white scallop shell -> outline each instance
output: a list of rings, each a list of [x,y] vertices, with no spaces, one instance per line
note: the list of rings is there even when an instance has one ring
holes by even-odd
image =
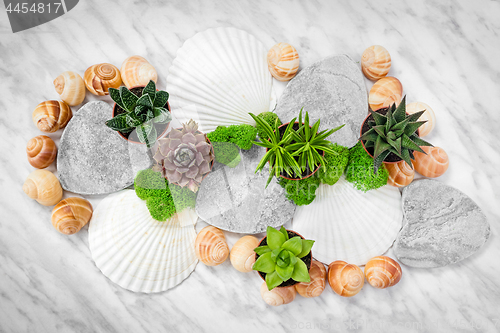
[[[272,77],[268,69],[267,60],[267,48],[253,36],[241,30],[233,28],[217,28],[204,31],[187,40],[177,53],[169,72],[167,79],[167,90],[170,95],[169,103],[176,118],[182,123],[186,122],[192,119],[198,122],[200,131],[207,133],[213,131],[218,125],[246,124],[255,125],[254,121],[247,113],[251,112],[257,114],[274,109],[275,101],[271,101],[272,87]]]
[[[401,197],[399,190],[391,186],[384,186],[378,189],[364,192],[355,189],[352,184],[346,181],[344,176],[333,186],[321,184],[316,193],[316,198],[310,205],[297,207],[293,221],[293,229],[307,239],[315,240],[312,252],[315,259],[327,265],[336,260],[342,260],[351,264],[364,265],[372,258],[383,254],[390,248],[402,226],[403,219]]]
[[[106,277],[120,286],[131,291],[148,293],[165,291],[177,285],[187,278],[194,269],[198,261],[195,254],[194,245],[196,237],[196,232],[194,226],[198,217],[193,210],[187,209],[164,222],[158,222],[151,217],[144,201],[137,197],[133,190],[124,190],[108,196],[97,206],[90,222],[89,233],[89,246],[96,265]]]

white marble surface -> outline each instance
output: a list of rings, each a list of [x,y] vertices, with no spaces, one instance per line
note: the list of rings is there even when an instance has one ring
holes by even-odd
[[[496,1],[277,1],[112,1],[82,0],[73,10],[52,22],[12,35],[5,11],[0,8],[0,129],[3,134],[0,181],[0,332],[296,332],[300,331],[421,332],[500,332],[499,242],[500,214],[497,209],[500,196],[498,129],[500,97],[500,71],[497,63],[500,58],[500,3]],[[390,74],[399,78],[403,84],[408,101],[423,101],[433,108],[437,117],[437,127],[427,139],[447,150],[451,160],[450,170],[438,180],[456,187],[471,196],[486,213],[492,228],[491,238],[482,251],[458,264],[436,269],[415,269],[403,266],[404,276],[398,285],[387,290],[377,290],[367,285],[355,298],[347,299],[338,296],[328,287],[318,299],[299,298],[289,305],[272,309],[262,301],[259,292],[261,281],[257,274],[236,272],[228,262],[216,267],[198,266],[190,278],[174,289],[160,294],[135,294],[112,284],[93,263],[88,246],[87,227],[74,236],[66,237],[56,232],[50,224],[50,207],[44,207],[27,198],[20,189],[25,178],[33,169],[27,162],[24,150],[27,140],[40,133],[31,121],[32,110],[40,101],[58,98],[51,81],[65,69],[83,73],[92,63],[109,62],[119,66],[128,55],[144,55],[158,69],[160,88],[164,88],[167,70],[182,43],[197,32],[216,26],[234,26],[252,33],[269,48],[276,42],[289,42],[299,50],[302,68],[330,54],[346,53],[357,61],[365,48],[373,44],[382,44],[391,52],[393,63]],[[231,246],[238,237],[228,234]],[[92,196],[91,200],[95,205],[100,199]],[[97,99],[87,94],[87,101]]]

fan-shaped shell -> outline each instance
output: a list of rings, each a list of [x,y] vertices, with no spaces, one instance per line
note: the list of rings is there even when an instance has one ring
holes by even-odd
[[[296,291],[294,286],[286,287],[279,287],[273,288],[270,292],[265,282],[261,286],[260,293],[261,291],[261,296],[265,302],[269,305],[274,306],[278,306],[290,303],[295,299],[296,295]]]
[[[315,259],[326,264],[338,259],[358,265],[364,265],[370,258],[384,253],[392,244],[402,226],[403,216],[401,206],[401,196],[398,188],[387,186],[366,192],[358,191],[342,176],[337,183],[332,186],[324,184],[320,185],[316,192],[316,198],[310,205],[297,207],[293,221],[293,229],[307,239],[315,239],[314,250]]]
[[[207,226],[200,231],[197,236],[195,243],[195,247],[196,255],[200,261],[206,265],[211,266],[215,266],[220,264],[224,262],[227,258],[229,254],[229,249],[223,232],[219,229],[215,227],[211,226]]]
[[[382,78],[386,76],[390,70],[391,64],[391,58],[389,52],[383,47],[379,45],[374,45],[369,47],[363,52],[361,60],[361,65],[362,71],[367,78],[371,80],[377,80]]]
[[[364,284],[364,275],[362,270],[358,266],[342,261],[338,260],[331,263],[328,268],[328,280],[329,284],[335,293],[341,296],[346,297],[351,297],[357,294],[362,288]]]
[[[120,72],[117,67],[111,64],[105,63],[101,63],[90,67],[86,70],[84,74],[84,78],[85,84],[87,88],[92,94],[102,96],[109,94],[108,89],[111,88],[119,88],[122,82]]]
[[[287,81],[292,79],[296,74],[298,70],[299,66],[299,56],[297,50],[291,45],[287,43],[278,43],[271,48],[268,53],[267,56],[268,67],[273,77],[280,81]]]
[[[396,187],[403,187],[409,185],[413,181],[414,177],[414,169],[404,161],[401,161],[397,163],[390,163],[384,164],[389,173],[388,181],[387,184]]]
[[[57,204],[62,198],[63,193],[62,188],[59,181],[55,175],[51,172],[46,170],[39,169],[32,172],[27,178],[23,186],[23,190],[30,198],[35,200],[39,203],[46,206],[51,206]]]
[[[425,146],[421,149],[427,154],[425,154],[415,151],[414,154],[415,159],[413,163],[415,170],[420,174],[426,177],[433,178],[438,177],[444,174],[448,168],[449,164],[449,159],[447,154],[443,148],[437,147],[429,147]]]
[[[93,210],[92,205],[85,199],[77,197],[70,197],[59,202],[53,209],[51,217],[52,224],[56,230],[63,234],[70,235],[76,233],[91,220]]]
[[[424,110],[426,111],[419,117],[418,121],[427,121],[426,123],[419,127],[419,137],[423,137],[427,135],[434,129],[436,121],[435,114],[433,110],[427,104],[420,102],[414,102],[406,105],[406,113],[411,114]]]
[[[387,107],[393,104],[399,105],[401,101],[403,93],[403,88],[401,82],[397,78],[393,77],[384,77],[376,82],[372,87],[369,93],[369,104],[372,110],[377,110],[381,108]]]
[[[70,107],[65,103],[60,101],[52,100],[48,100],[50,101],[45,101],[37,105],[32,115],[32,119],[34,123],[42,132],[51,133],[55,132],[60,129],[64,128],[72,117],[72,112]]]
[[[199,123],[199,131],[206,133],[213,131],[220,125],[245,124],[256,125],[248,113],[257,114],[274,109],[271,103],[272,77],[268,69],[266,48],[253,36],[241,30],[233,28],[217,28],[204,31],[187,40],[177,53],[169,72],[167,79],[167,86],[171,97],[169,101],[173,112],[181,123],[185,123],[192,119]]]
[[[369,284],[376,288],[382,289],[393,286],[399,282],[402,275],[402,271],[400,265],[396,261],[391,258],[384,256],[378,256],[373,258],[366,264],[364,273]]]
[[[309,272],[311,281],[308,283],[304,283],[302,282],[295,285],[295,289],[301,296],[309,298],[310,297],[316,297],[320,295],[325,288],[326,284],[326,271],[325,266],[321,263],[313,259]]]
[[[248,272],[252,271],[252,267],[255,261],[255,254],[254,249],[259,246],[259,240],[253,236],[247,235],[239,239],[233,246],[230,253],[230,261],[234,268],[241,272]]]
[[[66,71],[59,75],[54,81],[55,90],[59,94],[61,99],[70,106],[75,106],[80,104],[84,101],[86,91],[84,82],[80,75],[74,72]]]
[[[39,169],[43,169],[49,166],[55,159],[57,155],[57,148],[54,142],[50,137],[43,135],[39,135],[29,140],[27,144],[26,150],[29,163],[34,167]]]
[[[96,265],[111,281],[128,290],[147,293],[164,291],[181,283],[194,269],[197,263],[194,247],[196,232],[194,228],[197,218],[196,213],[190,209],[186,209],[164,222],[158,222],[151,217],[144,201],[138,198],[133,190],[125,190],[108,196],[102,200],[95,210],[89,226],[89,246]]]
[[[144,58],[136,55],[128,58],[123,62],[120,71],[122,80],[126,87],[130,89],[137,86],[145,86],[151,80],[157,83],[157,73],[154,67]]]

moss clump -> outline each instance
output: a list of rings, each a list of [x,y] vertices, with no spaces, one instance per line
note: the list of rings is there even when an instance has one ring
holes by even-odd
[[[214,147],[215,158],[217,162],[224,164],[232,168],[237,166],[241,159],[239,152],[238,146],[232,143],[226,142],[212,142],[212,146]]]
[[[244,124],[240,125],[232,125],[228,127],[230,137],[229,142],[236,144],[240,149],[248,150],[252,148],[253,142],[256,138],[257,133],[257,129],[251,125]]]
[[[168,190],[165,190],[162,195],[156,196],[152,196],[147,198],[146,203],[148,209],[151,215],[151,217],[158,221],[165,221],[171,217],[176,213],[176,208],[174,202],[170,193]]]
[[[273,128],[277,119],[278,125],[282,125],[282,123],[278,116],[275,113],[271,112],[264,112],[257,115],[264,120]],[[270,139],[269,138],[265,133],[261,127],[257,125],[257,133],[261,141],[266,140]]]
[[[286,191],[286,195],[287,199],[292,200],[296,205],[300,206],[304,205],[308,205],[313,202],[316,196],[315,193],[320,183],[320,179],[314,175],[308,178],[299,180],[289,180],[284,178],[280,178],[278,182]]]
[[[182,187],[173,184],[169,184],[169,188],[173,202],[175,206],[176,212],[181,212],[187,208],[194,208],[196,204],[197,193],[192,192],[188,187]]]
[[[346,169],[346,180],[354,184],[357,189],[366,192],[373,189],[379,188],[387,184],[388,176],[388,172],[383,163],[376,173],[374,171],[374,159],[365,151],[360,142],[359,142],[349,150],[349,160]]]
[[[135,191],[137,195],[140,199],[145,200],[150,197],[155,196],[160,196],[167,188],[168,183],[162,175],[158,172],[156,172],[151,169],[146,169],[138,172],[134,180],[134,185]]]
[[[318,170],[318,175],[322,183],[330,185],[334,185],[340,178],[344,171],[348,163],[349,159],[349,148],[335,144],[331,144],[330,148],[339,154],[336,155],[325,153],[324,159],[326,162],[326,164],[321,166],[320,170]]]

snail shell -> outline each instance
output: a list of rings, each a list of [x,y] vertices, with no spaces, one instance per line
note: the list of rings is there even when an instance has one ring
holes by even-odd
[[[62,198],[63,193],[62,188],[59,181],[55,175],[49,171],[40,169],[32,172],[27,178],[23,186],[23,190],[30,198],[35,200],[39,203],[46,206],[51,206],[57,204]]]
[[[384,256],[380,256],[370,259],[365,266],[365,275],[367,280],[369,284],[376,288],[382,289],[393,286],[399,282],[402,275],[402,271],[400,265],[396,261],[391,258]]]
[[[83,80],[79,74],[70,71],[66,71],[57,77],[54,81],[55,90],[59,94],[61,99],[70,106],[74,106],[78,105],[82,103],[85,97],[85,84]]]
[[[411,166],[409,166],[405,161],[401,161],[397,163],[385,163],[385,166],[389,174],[387,185],[388,184],[395,187],[403,187],[409,185],[413,181],[414,177],[414,171]]]
[[[296,74],[299,67],[299,57],[298,53],[295,48],[291,45],[286,43],[278,43],[271,48],[268,53],[267,56],[268,67],[273,77],[280,81],[287,81],[292,79]]]
[[[247,235],[241,238],[235,243],[231,250],[230,255],[230,259],[231,263],[235,269],[241,272],[248,272],[252,271],[252,267],[255,261],[255,254],[254,249],[259,246],[259,241],[256,237]]]
[[[369,104],[372,110],[377,110],[381,108],[387,107],[395,103],[398,105],[401,101],[403,90],[401,82],[397,78],[391,77],[384,77],[376,82],[372,87],[369,93]]]
[[[109,94],[108,88],[119,88],[122,83],[120,72],[117,67],[111,64],[105,63],[94,65],[85,70],[84,77],[85,84],[87,88],[92,94],[101,96]]]
[[[268,305],[275,306],[279,306],[285,304],[291,303],[295,299],[296,293],[294,286],[286,287],[276,287],[269,291],[265,282],[261,286],[260,292],[262,298]]]
[[[57,148],[54,142],[50,137],[44,135],[40,135],[33,138],[28,141],[26,150],[28,158],[28,162],[34,167],[39,169],[43,169],[49,166],[55,159],[57,155]]]
[[[195,249],[196,255],[201,262],[208,266],[215,266],[220,264],[224,262],[227,258],[229,254],[229,249],[223,232],[219,229],[215,227],[211,226],[207,226],[200,231],[197,236],[195,243]]]
[[[123,82],[128,89],[138,86],[145,86],[151,80],[157,83],[157,73],[154,67],[144,58],[136,55],[128,58],[122,63],[121,70],[121,77]]]
[[[444,174],[448,168],[449,164],[449,159],[447,154],[442,148],[438,147],[432,147],[425,146],[421,147],[428,155],[415,151],[414,154],[415,159],[413,163],[415,170],[422,175],[426,177],[433,178],[438,177]]]
[[[320,296],[325,288],[326,284],[326,271],[325,266],[321,263],[315,260],[313,260],[309,271],[311,282],[307,283],[299,283],[295,285],[296,291],[302,296],[307,298]]]
[[[410,103],[406,105],[406,113],[411,114],[424,110],[426,111],[419,117],[418,121],[428,121],[419,127],[419,137],[423,137],[427,135],[434,129],[436,121],[435,114],[433,110],[427,104],[420,102],[413,102],[415,103]]]
[[[361,60],[361,65],[362,71],[367,78],[371,80],[377,80],[382,78],[386,76],[390,70],[391,64],[391,58],[389,52],[383,47],[379,45],[374,45],[369,47],[363,52]]]
[[[64,128],[72,117],[72,112],[70,108],[66,103],[60,101],[50,100],[41,103],[37,106],[33,112],[32,117],[34,123],[42,132],[51,133],[55,132],[60,129]]]
[[[89,201],[78,197],[70,197],[59,202],[53,209],[51,218],[53,227],[61,233],[68,235],[76,233],[91,220],[93,209]]]
[[[328,268],[328,280],[329,284],[335,293],[341,296],[346,297],[351,297],[357,294],[362,288],[364,284],[364,276],[362,270],[358,266],[351,264],[339,260],[331,263]]]

